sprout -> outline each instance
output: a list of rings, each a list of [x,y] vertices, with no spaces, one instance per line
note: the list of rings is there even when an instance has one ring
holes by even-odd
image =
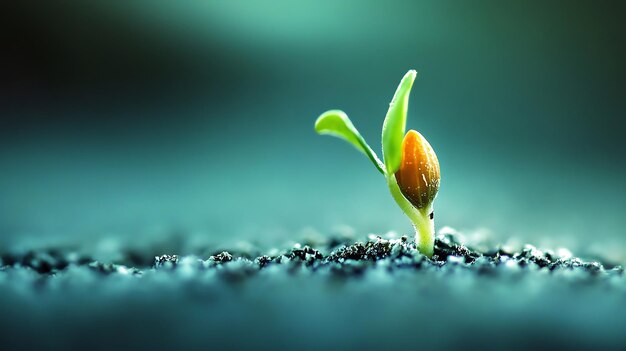
[[[412,222],[416,232],[416,246],[421,253],[429,257],[433,256],[434,242],[434,223],[433,202],[439,190],[440,178],[440,169],[438,160],[434,151],[426,139],[418,131],[410,130],[405,136],[406,118],[409,96],[417,71],[411,70],[406,73],[395,92],[384,121],[382,131],[382,147],[384,163],[382,162],[360,134],[345,113],[339,110],[330,110],[321,115],[315,123],[315,130],[320,134],[327,134],[343,139],[351,144],[367,156],[380,173],[384,175],[391,194],[398,205]]]

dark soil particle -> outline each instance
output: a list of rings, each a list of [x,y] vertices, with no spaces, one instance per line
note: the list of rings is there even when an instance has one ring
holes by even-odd
[[[162,255],[160,256],[156,256],[154,259],[154,263],[153,267],[156,268],[162,268],[167,266],[167,267],[171,268],[175,267],[178,262],[178,258],[179,259],[177,255]]]
[[[480,253],[471,251],[470,249],[463,245],[457,242],[454,237],[450,235],[447,235],[440,238],[435,241],[435,247],[434,254],[432,258],[435,261],[446,261],[450,256],[463,258],[465,263],[472,263],[476,261],[476,259],[484,255]]]
[[[272,260],[269,256],[265,255],[264,255],[255,259],[255,261],[259,266],[259,268],[262,268],[268,265]]]
[[[209,259],[217,263],[224,263],[229,262],[233,260],[233,257],[229,252],[225,251],[210,257]]]
[[[315,260],[319,260],[323,258],[323,255],[318,251],[308,246],[305,246],[301,249],[297,248],[292,250],[290,254],[286,255],[291,259],[298,258],[303,261],[308,262],[314,262]]]

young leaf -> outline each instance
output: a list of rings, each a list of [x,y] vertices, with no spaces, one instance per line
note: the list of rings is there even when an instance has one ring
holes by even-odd
[[[394,95],[385,118],[382,130],[382,145],[384,162],[388,175],[394,174],[399,168],[401,161],[401,145],[405,132],[406,120],[406,116],[408,108],[408,102],[411,89],[417,73],[415,70],[410,70],[405,75],[399,85]]]
[[[350,143],[360,151],[363,152],[383,175],[385,174],[385,167],[374,152],[365,141],[354,126],[348,117],[343,111],[337,110],[331,110],[322,114],[315,122],[315,129],[318,134],[325,134],[334,136],[345,140]]]

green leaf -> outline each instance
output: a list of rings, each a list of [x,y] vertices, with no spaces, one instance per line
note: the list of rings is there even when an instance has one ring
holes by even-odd
[[[407,109],[408,111],[408,102],[411,89],[417,73],[415,70],[410,70],[405,75],[399,85],[394,95],[385,118],[382,130],[382,145],[384,161],[387,171],[388,176],[395,173],[399,169],[401,161],[401,145],[405,132]]]
[[[331,110],[322,114],[315,122],[315,129],[318,134],[331,135],[343,139],[351,144],[367,156],[370,160],[383,175],[385,174],[385,169],[383,164],[354,126],[348,117],[343,111],[337,110]]]

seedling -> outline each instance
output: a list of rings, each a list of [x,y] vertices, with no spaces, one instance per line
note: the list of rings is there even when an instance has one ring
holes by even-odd
[[[416,246],[421,253],[429,257],[433,256],[434,244],[434,221],[433,202],[438,192],[440,181],[440,168],[436,154],[426,139],[414,129],[405,134],[406,118],[410,91],[417,74],[415,70],[410,70],[404,76],[395,93],[388,109],[382,128],[382,143],[383,163],[354,126],[346,114],[339,110],[331,110],[322,114],[315,122],[315,130],[320,134],[327,134],[343,139],[351,144],[367,156],[377,169],[385,178],[389,189],[394,200],[411,221],[416,231]]]

